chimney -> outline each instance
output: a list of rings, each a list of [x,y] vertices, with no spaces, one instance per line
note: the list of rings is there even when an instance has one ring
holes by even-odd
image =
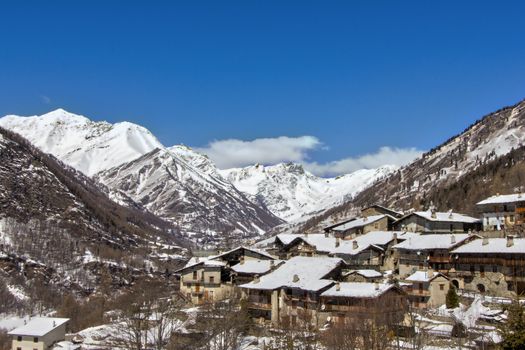
[[[436,212],[436,208],[433,203],[432,201],[431,201],[429,209],[431,213],[431,217],[435,219],[436,218],[437,218]]]
[[[393,243],[394,245],[398,243],[398,237],[397,232],[393,232]]]
[[[305,238],[308,238],[308,232],[305,232],[304,235]]]
[[[352,249],[354,249],[354,250],[358,248],[358,242],[355,240],[353,240],[352,243]]]
[[[329,236],[328,230],[327,232],[326,230],[324,234],[325,238],[328,238]]]
[[[434,275],[434,273],[432,269],[428,269],[426,274],[428,279],[431,279]]]
[[[298,275],[296,274],[294,274],[293,278],[293,282],[296,283],[300,281],[298,280],[300,280]]]
[[[196,263],[199,263],[200,262],[200,258],[198,257],[196,257],[195,260]]]
[[[506,246],[509,247],[513,246],[514,244],[514,236],[510,235],[507,235],[507,242]]]
[[[260,278],[258,274],[256,274],[254,279],[253,282],[255,284],[256,284],[260,282]]]
[[[482,245],[484,246],[489,244],[489,241],[487,237],[483,237],[482,240]]]
[[[274,260],[270,260],[270,268],[272,271],[275,267],[275,261]]]
[[[239,262],[242,266],[245,262],[244,256],[241,256],[240,258],[240,262]]]
[[[367,217],[365,216],[362,218],[363,222],[366,222],[367,221]]]
[[[335,246],[336,248],[339,247],[340,243],[340,239],[341,238],[337,237],[335,239]]]
[[[449,219],[453,219],[453,212],[451,208],[449,211],[449,216],[448,217]]]
[[[53,328],[57,327],[56,326],[56,322],[57,321],[53,320]]]
[[[375,282],[375,289],[376,291],[380,289],[380,287],[379,282]]]
[[[498,192],[497,191],[496,196],[500,196],[500,193]]]
[[[450,243],[452,244],[456,244],[456,239],[454,234],[451,234],[450,239]]]
[[[341,288],[340,283],[341,282],[336,282],[336,291],[340,291]]]

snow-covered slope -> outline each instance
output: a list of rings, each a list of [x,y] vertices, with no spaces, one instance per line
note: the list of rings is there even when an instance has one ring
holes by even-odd
[[[96,178],[109,187],[120,190],[154,213],[175,223],[184,232],[193,232],[211,236],[229,236],[233,234],[238,237],[260,234],[281,222],[277,217],[252,202],[229,182],[223,179],[209,159],[183,146],[170,149],[157,149],[137,159],[97,174]]]
[[[377,169],[364,169],[348,174],[334,178],[319,178],[304,170],[301,165],[292,163],[282,163],[272,166],[255,165],[244,168],[229,169],[219,171],[225,178],[234,184],[237,189],[250,195],[253,200],[265,206],[276,215],[287,221],[295,221],[304,216],[338,204],[349,199],[369,186],[375,181],[391,173],[397,169],[395,166],[384,166]]]
[[[54,155],[62,161],[89,176],[93,175],[100,171],[131,161],[154,149],[163,147],[151,132],[141,126],[127,122],[112,124],[105,122],[94,122],[83,116],[70,113],[62,109],[58,109],[43,115],[26,117],[11,115],[0,118],[0,126],[18,133],[35,145],[46,152]]]

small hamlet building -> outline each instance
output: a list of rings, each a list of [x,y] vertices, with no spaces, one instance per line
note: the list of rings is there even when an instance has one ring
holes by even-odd
[[[8,334],[12,336],[12,350],[46,350],[51,348],[56,343],[65,340],[66,329],[66,325],[69,320],[70,319],[64,318],[35,317],[26,324],[11,331]]]
[[[518,225],[525,225],[525,193],[517,193],[519,194],[501,195],[497,195],[484,199],[476,204],[479,212],[482,214],[483,219],[483,229],[486,231],[500,230]]]
[[[433,208],[427,211],[417,211],[404,216],[396,221],[393,225],[395,230],[430,233],[465,233],[471,231],[479,231],[481,228],[481,220],[463,214],[455,213],[451,211],[447,212],[437,212]]]

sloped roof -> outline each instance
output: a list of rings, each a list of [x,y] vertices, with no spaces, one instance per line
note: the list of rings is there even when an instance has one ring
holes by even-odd
[[[457,234],[425,234],[414,236],[392,247],[398,249],[415,250],[440,249],[450,249],[462,243],[473,235],[459,233]],[[452,240],[453,236],[455,240],[455,244]]]
[[[69,321],[69,318],[60,318],[40,317],[36,317],[31,319],[28,323],[7,333],[10,335],[25,336],[32,336],[39,337],[43,336],[47,334],[58,327]]]
[[[362,276],[366,278],[372,278],[383,277],[383,274],[380,272],[375,270],[369,269],[358,269],[360,270],[355,270],[349,271],[346,275],[346,276],[354,274],[357,274]]]
[[[323,257],[308,257],[296,256],[287,261],[272,272],[261,277],[258,282],[254,281],[240,286],[242,288],[251,289],[274,290],[284,287],[295,288],[312,291],[317,291],[331,285],[334,281],[322,280],[325,277],[340,265],[344,263],[341,259],[337,258]],[[293,282],[295,274],[299,281]]]
[[[439,276],[446,277],[444,278],[448,279],[447,277],[440,273],[435,271],[430,272],[431,276],[430,277],[428,271],[416,271],[405,279],[406,281],[415,282],[428,282]]]
[[[468,223],[476,223],[481,221],[480,219],[468,216],[463,214],[451,212],[435,212],[435,217],[433,217],[432,213],[429,209],[428,211],[417,211],[409,214],[397,220],[397,222],[401,221],[413,215],[421,217],[429,221],[435,222]]]
[[[483,239],[478,239],[461,246],[451,252],[455,254],[469,253],[467,254],[484,253],[495,253],[502,254],[500,253],[517,254],[525,254],[525,238],[513,238],[513,245],[507,248],[507,238],[487,238],[488,244],[483,245]]]
[[[417,233],[406,232],[400,231],[372,231],[357,237],[352,240],[341,240],[339,247],[334,248],[331,252],[335,254],[355,255],[360,253],[363,251],[373,247],[377,249],[384,250],[380,247],[386,245],[394,239],[394,234],[397,234],[397,238],[401,241],[420,235]],[[357,242],[357,247],[354,248],[354,241]]]
[[[338,226],[332,227],[332,230],[337,231],[344,231],[355,228],[362,227],[380,220],[384,218],[389,217],[395,220],[395,218],[393,218],[388,215],[383,214],[381,215],[375,215],[366,217],[358,218]]]
[[[513,203],[518,202],[525,202],[525,193],[517,193],[519,194],[498,195],[492,196],[485,199],[477,203],[476,205],[495,204]]]
[[[241,263],[235,264],[237,265],[232,266],[232,270],[238,273],[263,274],[269,272],[272,268],[272,261],[274,268],[280,265],[285,262],[282,260],[250,260],[252,259],[244,261],[241,265]]]
[[[379,296],[383,294],[387,291],[396,287],[392,284],[360,282],[339,282],[339,290],[337,290],[337,284],[333,286],[329,289],[320,294],[323,297],[343,297],[366,298],[374,298]]]

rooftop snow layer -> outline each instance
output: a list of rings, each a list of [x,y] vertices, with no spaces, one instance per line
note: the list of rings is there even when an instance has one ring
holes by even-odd
[[[372,298],[377,297],[381,295],[392,288],[394,288],[394,284],[381,284],[377,283],[357,282],[340,282],[339,285],[339,290],[337,290],[337,284],[333,286],[329,289],[321,294],[321,296],[328,297],[343,297],[366,298]]]
[[[416,271],[405,279],[406,281],[419,282],[428,282],[436,277],[441,274],[437,272],[433,271]]]
[[[525,193],[517,193],[519,194],[500,195],[496,195],[485,199],[477,203],[477,205],[494,204],[512,203],[517,202],[524,202],[525,200]]]
[[[10,335],[29,336],[33,336],[38,337],[43,336],[47,334],[51,331],[69,321],[69,318],[55,318],[41,317],[37,317],[32,319],[26,324],[13,330],[8,333]]]
[[[232,266],[232,270],[238,273],[264,274],[270,271],[272,267],[277,267],[285,261],[279,260],[247,260],[242,263]],[[272,265],[273,262],[273,266]]]
[[[507,245],[507,238],[486,238],[485,241],[489,243],[483,245],[483,239],[479,239],[475,240],[453,250],[452,253],[458,253],[456,254],[467,253],[504,253],[521,254],[525,254],[525,238],[513,238],[513,245],[509,247]]]
[[[333,227],[332,230],[337,231],[344,231],[355,228],[367,225],[387,217],[387,215],[373,215],[375,216],[370,216],[356,219],[346,223],[339,226]]]
[[[411,237],[404,241],[394,246],[393,248],[411,250],[441,249],[450,249],[468,239],[472,235],[466,234],[430,234],[426,235],[420,235]]]
[[[436,221],[443,222],[452,222],[473,223],[480,222],[480,220],[463,214],[451,212],[434,212],[435,218],[431,211],[422,211],[414,212],[404,217],[412,215],[416,215],[426,219],[426,220],[433,221],[438,222]],[[401,220],[404,218],[400,219]]]
[[[367,278],[370,278],[383,277],[383,274],[380,272],[375,270],[367,269],[363,269],[359,270],[353,270],[347,273],[346,275],[357,274]]]
[[[254,281],[240,286],[241,288],[252,289],[272,290],[284,287],[295,288],[312,291],[317,291],[330,285],[335,282],[322,279],[344,262],[340,258],[318,257],[310,257],[296,256],[287,261],[273,272],[261,277],[259,281]],[[294,276],[298,277],[298,281],[294,282]]]

